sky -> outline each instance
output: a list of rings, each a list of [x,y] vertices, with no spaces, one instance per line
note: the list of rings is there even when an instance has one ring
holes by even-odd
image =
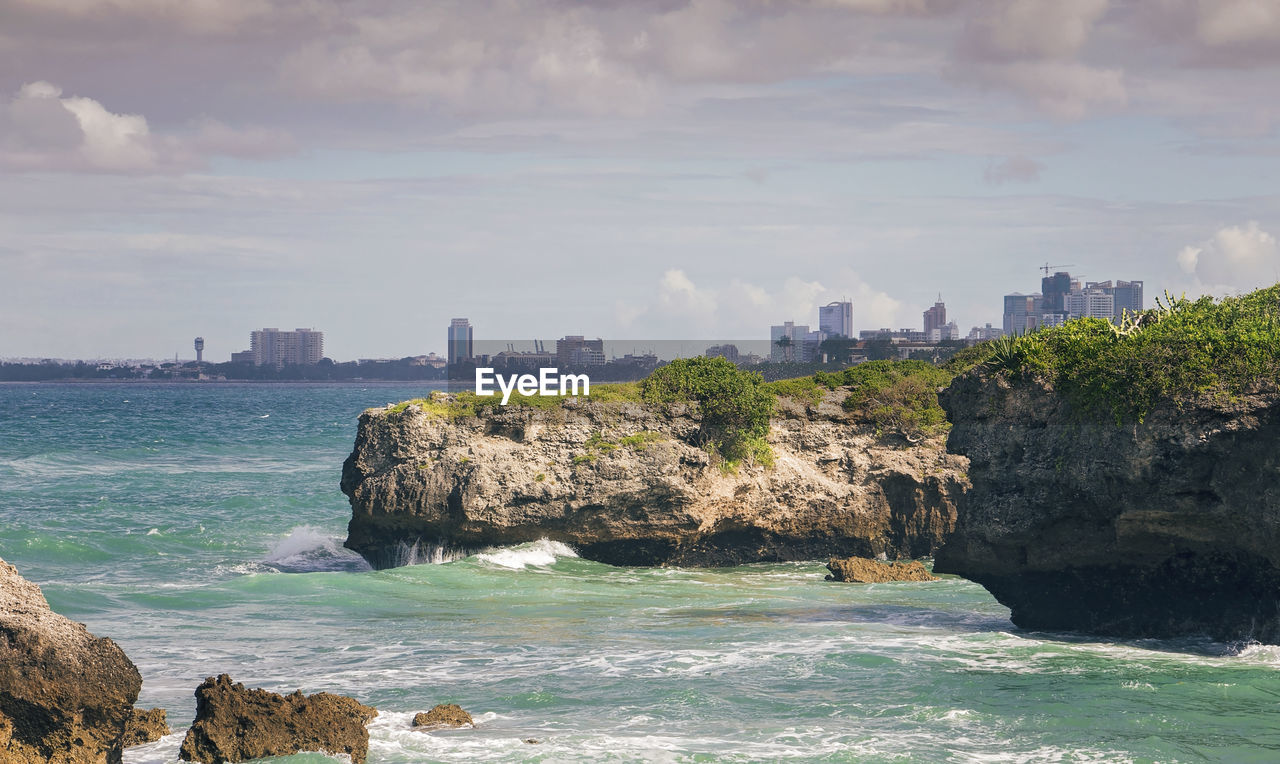
[[[817,305],[851,298],[856,328],[915,327],[939,293],[960,329],[1000,321],[1004,293],[1039,291],[1040,265],[1094,279],[1144,279],[1147,294],[1226,295],[1280,282],[1280,0],[666,0],[393,2],[386,0],[0,0],[0,357],[193,358],[192,337],[204,336],[208,361],[246,348],[251,329],[311,327],[325,331],[326,355],[338,360],[443,352],[448,319],[468,316],[479,338],[766,338],[771,323],[817,323]]]

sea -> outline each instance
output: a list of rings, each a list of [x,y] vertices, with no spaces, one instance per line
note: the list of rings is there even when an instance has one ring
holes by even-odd
[[[712,569],[613,567],[581,559],[570,546],[546,540],[377,572],[341,546],[350,510],[338,484],[361,410],[425,394],[421,384],[85,384],[0,384],[0,555],[41,586],[53,609],[120,643],[145,678],[138,705],[165,708],[175,734],[125,752],[127,764],[173,763],[194,712],[194,688],[207,676],[225,673],[253,688],[343,693],[381,710],[370,726],[370,762],[758,762],[1280,762],[1280,647],[1200,641],[1126,641],[1021,631],[983,587],[953,576],[934,583],[854,585],[825,582],[823,560]],[[473,729],[412,730],[412,716],[439,703],[458,703],[475,717]],[[332,761],[320,754],[299,754],[279,762]]]

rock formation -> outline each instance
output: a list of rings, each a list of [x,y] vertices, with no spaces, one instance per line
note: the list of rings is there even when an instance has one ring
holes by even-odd
[[[8,764],[109,764],[121,761],[122,735],[141,686],[141,677],[135,667],[111,639],[95,637],[83,626],[51,611],[39,587],[21,577],[14,567],[0,560],[0,760]]]
[[[844,559],[831,559],[826,566],[832,573],[825,578],[831,581],[858,583],[909,582],[926,582],[940,580],[930,574],[923,564],[917,561],[899,562],[883,562],[865,558],[852,557]]]
[[[416,713],[412,723],[412,727],[459,727],[469,725],[474,725],[473,719],[469,713],[456,704],[438,704],[427,712]]]
[[[1120,636],[1172,636],[1203,633],[1222,639],[1280,640],[1280,454],[1280,395],[1259,393],[1227,399],[1168,401],[1149,413],[1141,424],[1123,424],[1077,410],[1047,383],[1009,380],[975,371],[957,379],[941,399],[953,423],[948,445],[952,452],[969,458],[972,489],[960,499],[957,531],[936,557],[934,571],[958,574],[981,584],[1011,610],[1014,623],[1027,629],[1068,630]]]
[[[123,735],[122,744],[126,748],[156,741],[172,732],[167,723],[165,710],[160,708],[153,708],[149,710],[142,710],[136,708],[132,710]]]
[[[773,468],[749,467],[726,473],[693,440],[699,424],[690,407],[571,400],[550,409],[516,406],[488,408],[479,416],[451,418],[415,406],[369,410],[361,416],[354,450],[344,464],[342,486],[354,509],[346,544],[378,568],[404,564],[415,544],[471,550],[547,538],[573,545],[584,558],[620,565],[720,565],[819,558],[850,554],[907,558],[931,555],[954,525],[954,500],[966,487],[964,460],[947,454],[940,438],[914,445],[899,433],[878,433],[843,414],[837,392],[815,407],[780,406],[768,438],[776,459]]]
[[[181,746],[179,755],[182,760],[218,764],[309,751],[349,755],[354,764],[362,764],[367,756],[368,734],[365,724],[377,715],[376,709],[363,705],[351,698],[322,692],[306,696],[299,691],[286,696],[259,689],[248,689],[225,674],[208,678],[196,689],[197,706],[196,717]]]

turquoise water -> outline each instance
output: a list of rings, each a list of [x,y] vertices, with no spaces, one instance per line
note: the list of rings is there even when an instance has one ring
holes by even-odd
[[[205,676],[225,672],[253,687],[347,693],[382,710],[371,727],[370,762],[477,761],[1058,761],[1280,761],[1280,648],[1188,642],[1110,642],[1019,632],[985,590],[966,581],[862,586],[826,583],[819,562],[707,570],[613,568],[575,558],[569,548],[543,541],[448,562],[375,572],[341,548],[349,508],[337,485],[361,409],[422,394],[423,386],[86,384],[82,385],[0,385],[0,554],[42,587],[54,608],[120,643],[145,677],[139,705],[165,707],[178,734],[127,752],[127,763],[172,762],[194,707],[193,689]],[[476,729],[425,733],[409,730],[411,715],[440,702],[458,702],[477,717]],[[287,761],[327,760],[306,754]]]

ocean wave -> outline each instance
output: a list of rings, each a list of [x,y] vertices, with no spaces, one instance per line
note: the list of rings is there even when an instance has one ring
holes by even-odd
[[[291,573],[345,571],[366,571],[371,569],[367,562],[358,554],[342,547],[340,538],[331,536],[312,526],[295,526],[287,536],[276,543],[261,563],[277,571]]]
[[[479,553],[475,557],[477,561],[488,564],[510,569],[524,569],[528,567],[547,567],[553,565],[559,558],[578,558],[577,553],[573,548],[561,542],[543,538],[536,541]]]

